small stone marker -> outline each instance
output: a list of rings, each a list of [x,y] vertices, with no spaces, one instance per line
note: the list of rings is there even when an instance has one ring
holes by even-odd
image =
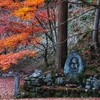
[[[79,54],[78,54],[76,50],[74,50],[72,51],[71,52],[68,57],[65,63],[64,70],[64,74],[69,77],[71,78],[74,77],[78,77],[76,76],[84,70],[84,65],[82,59]]]
[[[16,97],[18,95],[19,91],[20,79],[19,73],[16,72],[14,76],[14,96]]]

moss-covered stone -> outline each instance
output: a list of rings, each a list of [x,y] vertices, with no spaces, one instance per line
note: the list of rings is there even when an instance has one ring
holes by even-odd
[[[27,98],[25,97],[30,98],[36,97],[34,98],[39,98],[42,97],[40,98],[44,97],[46,98],[47,97],[100,97],[100,90],[90,90],[86,91],[83,89],[68,88],[62,87],[61,88],[57,87],[53,88],[55,87],[48,87],[44,86],[40,87],[34,87],[36,86],[32,87],[28,90],[25,88],[24,90],[24,87],[21,87],[22,91],[20,91],[20,94],[16,97],[21,98]]]

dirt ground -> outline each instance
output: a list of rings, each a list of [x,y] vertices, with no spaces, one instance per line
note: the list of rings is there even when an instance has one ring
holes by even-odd
[[[15,99],[14,95],[13,97],[14,93],[14,78],[7,77],[5,78],[0,77],[0,100],[100,100],[100,98],[33,98],[29,99],[31,98],[21,99]],[[21,79],[20,84],[23,84],[24,80]]]

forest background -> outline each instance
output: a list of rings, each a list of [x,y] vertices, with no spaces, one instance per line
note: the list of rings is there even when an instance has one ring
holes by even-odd
[[[29,72],[27,71],[32,72],[35,68],[39,68],[44,70],[45,71],[50,70],[54,70],[60,72],[62,72],[63,67],[68,54],[73,47],[81,53],[87,62],[86,63],[89,69],[90,69],[95,66],[91,64],[90,63],[94,61],[95,54],[97,58],[100,56],[98,52],[100,52],[99,47],[99,38],[98,34],[99,30],[100,8],[100,0],[46,0],[4,0],[6,1],[0,0],[0,68],[5,71],[6,69],[11,70],[18,71],[20,68],[20,71]],[[98,59],[97,64],[93,72],[100,72],[99,63],[100,59]],[[89,44],[85,44],[85,48],[82,43],[86,38],[86,40],[85,41],[91,39],[91,42]],[[76,45],[76,43],[81,40],[80,44]],[[84,57],[84,55],[89,55],[89,57]],[[95,52],[96,54],[92,53],[90,52]],[[89,34],[88,38],[87,34]],[[79,46],[82,45],[82,47]],[[93,24],[96,23],[98,24]]]

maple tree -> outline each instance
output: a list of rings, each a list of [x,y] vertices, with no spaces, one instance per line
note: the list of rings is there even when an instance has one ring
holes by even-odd
[[[34,35],[34,33],[43,31],[44,30],[40,27],[35,26],[35,22],[36,24],[37,22],[36,20],[32,20],[32,22],[30,23],[22,19],[27,19],[34,18],[33,14],[34,15],[38,5],[40,5],[45,0],[25,0],[21,2],[20,2],[17,0],[5,0],[5,2],[2,0],[0,0],[0,15],[1,13],[0,20],[0,52],[0,67],[4,70],[8,68],[9,68],[12,63],[16,64],[18,59],[21,59],[28,55],[28,56],[32,56],[37,54],[37,51],[32,48],[30,49],[32,50],[27,50],[27,46],[30,44],[37,44],[37,40],[39,42],[41,40],[38,36]],[[25,50],[18,50],[18,47],[21,45],[26,47]],[[16,15],[15,17],[13,16]]]
[[[16,0],[5,0],[5,2],[2,0],[0,2],[0,6],[2,7],[6,7],[4,8],[12,10],[11,15],[15,15],[23,19],[28,19],[33,18],[34,14],[35,16],[35,11],[37,10],[37,6],[39,6],[42,2],[43,4],[44,0],[20,0],[22,1]]]
[[[4,70],[10,67],[11,63],[13,64],[17,64],[17,60],[23,58],[27,55],[31,56],[36,55],[36,51],[24,50],[20,51],[18,53],[14,53],[12,52],[8,54],[4,54],[0,55],[0,65],[2,69],[3,70]]]
[[[29,44],[38,44],[43,47],[42,48],[42,49],[40,47],[38,48],[44,52],[44,56],[43,56],[45,60],[47,66],[48,66],[47,61],[47,59],[49,47],[48,41],[53,45],[54,51],[55,49],[55,44],[54,46],[55,39],[53,31],[56,33],[56,29],[53,29],[55,24],[57,24],[52,20],[56,20],[55,16],[55,12],[54,9],[50,9],[48,4],[46,5],[39,5],[45,1],[43,0],[39,0],[41,1],[35,0],[23,0],[20,2],[17,0],[10,0],[10,6],[8,0],[4,3],[5,2],[1,2],[1,9],[3,9],[5,10],[7,14],[2,14],[2,18],[0,18],[1,22],[2,20],[1,26],[2,26],[1,30],[0,30],[3,35],[1,35],[5,38],[1,40],[1,44],[4,43],[1,46],[1,52],[5,52],[8,53],[13,50],[15,53],[16,48],[19,48],[17,47],[21,45],[19,44],[26,46]],[[46,47],[44,44],[40,44],[39,42],[41,40],[40,35],[34,33],[45,33],[46,43]],[[43,9],[46,7],[47,10]],[[4,23],[6,22],[7,22],[5,26]],[[5,40],[8,42],[4,42]],[[43,48],[45,50],[42,50]],[[49,30],[50,27],[50,32]],[[6,50],[5,48],[6,46]],[[47,34],[48,33],[50,34]],[[55,35],[56,37],[56,34]]]

